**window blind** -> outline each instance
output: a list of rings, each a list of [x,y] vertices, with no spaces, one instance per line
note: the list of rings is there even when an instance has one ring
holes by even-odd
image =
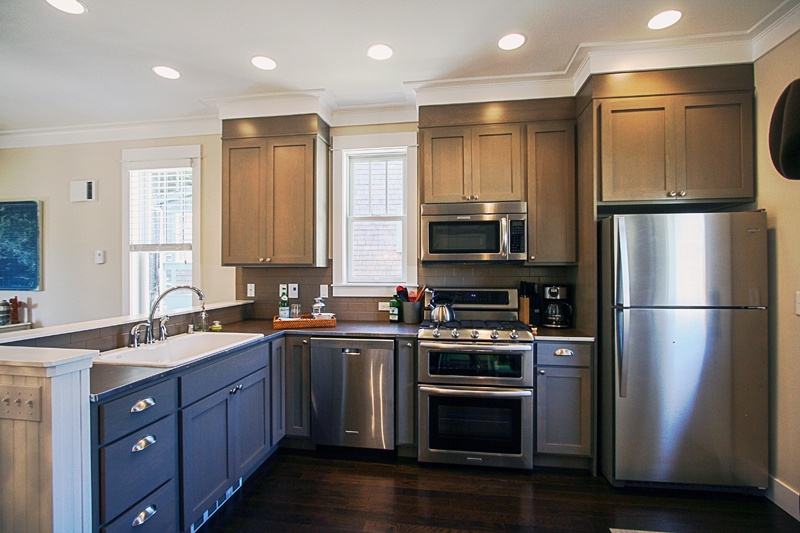
[[[130,251],[190,251],[192,247],[192,167],[186,167],[130,170]]]

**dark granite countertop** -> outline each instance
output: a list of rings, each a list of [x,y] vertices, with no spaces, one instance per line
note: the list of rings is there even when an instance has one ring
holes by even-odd
[[[272,320],[247,320],[224,325],[222,331],[249,333],[263,333],[267,339],[287,335],[322,336],[332,337],[347,336],[417,338],[418,324],[374,322],[339,321],[335,327],[274,330]],[[193,366],[205,364],[209,359],[173,368],[158,368],[135,366],[107,365],[93,365],[90,371],[90,392],[92,401],[99,401],[122,394],[132,389],[185,371]],[[535,340],[540,341],[556,340],[565,341],[592,342],[594,338],[572,328],[555,329],[539,327],[535,335]]]

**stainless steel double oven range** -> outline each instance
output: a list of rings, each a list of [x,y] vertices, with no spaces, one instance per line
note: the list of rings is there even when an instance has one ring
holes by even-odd
[[[421,324],[418,335],[419,461],[492,466],[531,469],[533,464],[533,420],[534,416],[533,371],[533,335],[530,327],[518,321],[517,289],[437,289],[435,295],[445,294],[453,298],[456,320],[448,323],[433,323],[428,320]]]

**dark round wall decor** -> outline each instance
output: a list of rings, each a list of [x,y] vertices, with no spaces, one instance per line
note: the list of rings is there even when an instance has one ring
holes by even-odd
[[[769,134],[769,148],[773,164],[779,173],[787,179],[800,180],[800,79],[796,79],[788,85],[776,102],[770,123]]]

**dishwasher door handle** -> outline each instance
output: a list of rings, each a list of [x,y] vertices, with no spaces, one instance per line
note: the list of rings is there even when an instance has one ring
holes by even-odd
[[[342,355],[361,355],[361,349],[357,348],[343,348],[341,351]]]

